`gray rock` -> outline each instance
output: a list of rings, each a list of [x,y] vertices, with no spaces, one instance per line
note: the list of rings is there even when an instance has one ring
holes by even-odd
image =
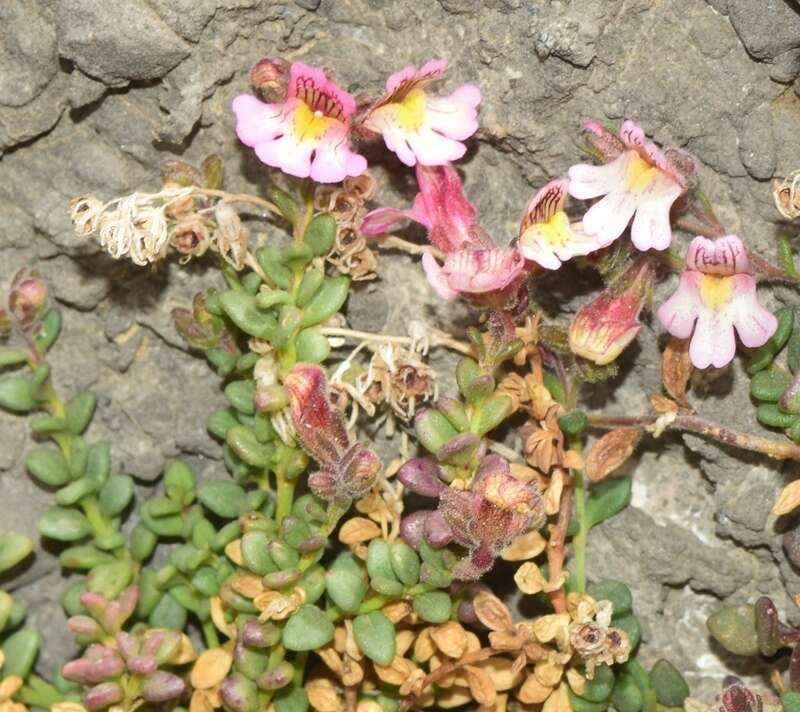
[[[84,72],[112,86],[123,86],[131,80],[153,80],[163,76],[189,54],[189,48],[170,28],[148,4],[135,0],[115,5],[112,13],[107,6],[95,0],[58,0],[56,8],[59,54],[72,61]]]
[[[7,2],[0,4],[0,105],[7,107],[22,107],[39,95],[58,71],[55,27],[44,6],[35,2]]]
[[[784,0],[767,0],[763,3],[756,0],[729,0],[727,8],[731,22],[748,52],[758,60],[771,61],[790,50],[800,47],[800,12],[796,6]]]
[[[745,116],[743,127],[739,135],[739,152],[742,163],[750,175],[757,180],[768,180],[774,173],[777,161],[772,116],[769,109],[765,104]]]

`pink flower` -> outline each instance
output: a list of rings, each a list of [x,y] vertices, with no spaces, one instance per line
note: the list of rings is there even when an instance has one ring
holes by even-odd
[[[382,134],[387,147],[398,155],[401,161],[410,167],[418,163],[425,165],[441,165],[461,158],[467,149],[462,142],[478,130],[477,107],[481,100],[480,90],[474,85],[464,84],[447,97],[433,97],[426,93],[425,87],[442,74],[446,66],[446,60],[430,60],[419,70],[410,65],[390,76],[386,83],[386,93],[368,109],[364,124],[366,129]]]
[[[658,317],[667,331],[680,338],[692,337],[689,354],[692,362],[697,368],[722,367],[731,361],[735,353],[735,331],[744,345],[751,348],[760,346],[768,340],[777,327],[777,318],[759,304],[756,293],[756,283],[744,245],[737,236],[728,235],[715,240],[697,236],[690,244],[686,258],[686,269],[682,272],[678,287],[674,293],[658,310]]]
[[[564,209],[567,197],[568,179],[560,178],[548,183],[533,196],[526,209],[525,214],[520,226],[519,249],[523,256],[547,269],[556,270],[566,261],[578,255],[585,255],[609,244],[598,237],[587,235],[580,222],[571,223]]]
[[[672,238],[669,213],[674,202],[686,190],[685,177],[655,144],[647,140],[641,127],[627,119],[620,129],[620,140],[617,144],[595,121],[585,127],[598,136],[602,155],[610,157],[619,152],[613,159],[603,165],[578,164],[569,169],[569,194],[581,200],[604,196],[587,211],[583,219],[583,229],[606,245],[618,238],[633,218],[631,237],[634,244],[640,251],[652,248],[662,250],[668,247]]]
[[[236,133],[244,144],[254,148],[259,160],[296,177],[309,177],[318,182],[338,182],[349,176],[358,176],[366,170],[367,163],[365,158],[352,152],[350,142],[350,118],[355,110],[355,99],[327,78],[322,71],[299,62],[291,64],[285,101],[278,103],[265,103],[250,95],[238,95],[231,104],[236,117]]]
[[[445,253],[444,265],[440,265],[434,256],[428,253],[422,255],[423,267],[431,285],[443,299],[453,299],[460,293],[472,295],[510,291],[519,283],[524,271],[524,259],[517,249],[512,247],[496,247],[485,230],[473,222],[477,210],[466,197],[457,171],[450,163],[440,166],[428,167],[418,164],[415,170],[420,191],[415,198],[411,209],[381,208],[366,214],[360,230],[367,235],[381,234],[399,224],[409,220],[425,225],[430,242]],[[489,299],[496,295],[502,301],[504,294],[490,294]]]

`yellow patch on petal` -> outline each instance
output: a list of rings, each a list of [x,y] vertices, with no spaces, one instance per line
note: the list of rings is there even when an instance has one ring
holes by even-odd
[[[319,111],[314,112],[304,103],[298,102],[293,115],[293,130],[299,142],[317,142],[324,136],[332,120]]]
[[[700,277],[700,294],[702,301],[705,306],[714,310],[718,310],[730,302],[733,290],[733,280],[726,276],[721,276],[705,274]]]
[[[568,215],[563,211],[557,211],[550,219],[545,222],[533,224],[526,230],[521,239],[523,244],[527,242],[539,242],[544,243],[553,249],[563,248],[570,242],[572,235]]]
[[[415,133],[423,126],[425,117],[425,92],[420,88],[415,88],[409,92],[407,96],[400,102],[390,105],[394,108],[397,122],[403,131],[409,133]]]
[[[655,179],[658,173],[659,169],[653,166],[643,159],[638,153],[634,152],[627,170],[626,183],[627,189],[632,192],[640,192],[646,189]]]

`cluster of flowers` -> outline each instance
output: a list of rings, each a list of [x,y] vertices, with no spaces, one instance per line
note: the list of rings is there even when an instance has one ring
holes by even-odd
[[[432,244],[444,253],[444,265],[427,253],[422,262],[431,285],[444,300],[463,295],[486,306],[504,306],[519,290],[534,265],[556,271],[565,261],[604,249],[623,235],[629,225],[632,244],[639,251],[668,249],[672,241],[670,211],[694,186],[694,162],[679,149],[660,150],[633,121],[624,121],[617,137],[594,120],[584,124],[584,133],[602,165],[572,165],[567,176],[549,182],[534,195],[524,213],[518,236],[510,246],[499,246],[475,221],[476,210],[466,197],[457,172],[450,163],[465,155],[464,141],[478,129],[476,109],[481,99],[479,89],[466,83],[447,97],[432,97],[426,87],[444,71],[445,61],[432,60],[418,70],[411,65],[389,77],[383,96],[359,109],[354,98],[331,81],[323,71],[298,63],[264,59],[253,70],[254,84],[274,101],[266,103],[251,95],[241,95],[233,101],[238,136],[263,162],[293,175],[330,183],[365,172],[367,160],[352,151],[352,136],[371,138],[378,133],[405,164],[415,167],[420,192],[409,210],[382,208],[367,214],[360,228],[365,235],[379,235],[408,219],[425,226]],[[657,312],[666,330],[680,338],[692,337],[690,355],[695,367],[721,367],[731,361],[735,352],[735,330],[745,347],[760,347],[776,330],[775,318],[757,302],[755,277],[742,242],[737,236],[720,234],[717,240],[699,236],[691,243],[677,291]],[[601,365],[614,359],[639,331],[637,300],[618,288],[619,298],[583,311],[570,334],[575,352]],[[571,220],[565,209],[567,197],[595,201],[580,220]]]

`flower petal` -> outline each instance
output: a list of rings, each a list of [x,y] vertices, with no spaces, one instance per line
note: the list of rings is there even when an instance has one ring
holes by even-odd
[[[453,300],[458,294],[458,292],[450,288],[447,278],[441,266],[439,265],[434,256],[427,252],[422,257],[423,268],[430,284],[441,298],[445,300]]]
[[[590,235],[596,236],[603,244],[609,244],[619,237],[624,231],[636,211],[636,198],[630,193],[623,190],[617,190],[610,193],[589,208],[583,218],[582,224],[585,231]]]
[[[743,274],[734,276],[733,300],[730,308],[734,325],[741,341],[746,347],[753,348],[763,345],[774,333],[777,327],[777,318],[758,302],[755,277]]]
[[[356,109],[356,104],[353,96],[339,87],[336,83],[328,79],[321,69],[308,66],[301,62],[293,62],[289,70],[288,97],[298,99],[307,105],[312,112],[319,111],[326,116],[345,123]]]
[[[686,257],[687,268],[697,270],[707,274],[729,275],[741,273],[751,273],[751,268],[749,258],[746,250],[741,240],[736,235],[726,235],[726,236],[713,240],[698,236],[691,241]]]
[[[569,178],[569,194],[579,199],[588,199],[602,196],[623,185],[627,176],[630,163],[636,154],[632,151],[626,151],[612,161],[603,165],[579,164],[570,167],[568,172]]]
[[[714,310],[704,307],[700,310],[689,350],[690,359],[695,367],[702,369],[712,366],[720,368],[729,363],[734,357],[736,348],[733,323],[729,310]]]
[[[691,334],[696,320],[702,307],[699,296],[697,282],[698,274],[685,270],[681,275],[678,287],[672,295],[657,311],[657,315],[664,328],[671,334],[679,338],[688,338]]]
[[[524,233],[527,227],[533,224],[546,222],[552,218],[556,213],[564,210],[569,182],[569,178],[563,177],[549,182],[536,192],[527,205],[520,227],[520,236]]]
[[[663,250],[668,248],[672,239],[672,234],[669,214],[672,205],[681,193],[680,187],[665,175],[660,173],[653,181],[653,186],[650,192],[639,200],[631,229],[631,239],[636,248],[643,251],[650,249]]]
[[[232,101],[232,109],[236,117],[236,132],[239,139],[246,145],[252,147],[259,143],[272,140],[285,130],[286,115],[284,110],[285,104],[267,104],[250,95],[239,95]]]

